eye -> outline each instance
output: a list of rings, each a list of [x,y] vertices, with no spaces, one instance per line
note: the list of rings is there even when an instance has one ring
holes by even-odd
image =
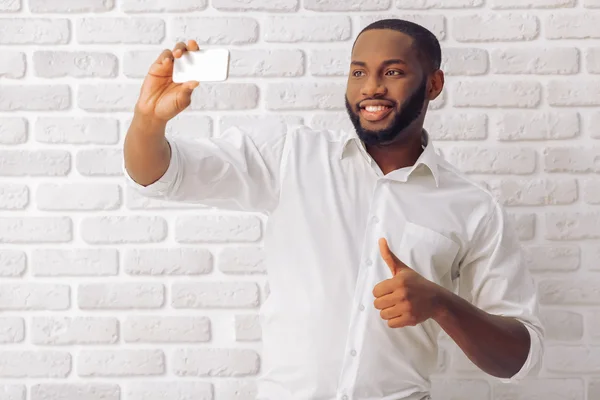
[[[358,70],[352,72],[352,76],[357,77],[363,76],[360,74],[364,74],[364,72],[359,70]]]
[[[386,73],[386,75],[391,76],[400,76],[404,75],[404,72],[400,70],[388,70]]]

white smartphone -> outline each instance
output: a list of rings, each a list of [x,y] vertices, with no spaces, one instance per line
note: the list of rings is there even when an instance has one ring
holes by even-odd
[[[174,83],[183,83],[188,81],[209,82],[223,81],[227,79],[229,72],[229,51],[226,49],[201,49],[197,51],[186,51],[180,58],[176,58],[174,62],[173,79]]]

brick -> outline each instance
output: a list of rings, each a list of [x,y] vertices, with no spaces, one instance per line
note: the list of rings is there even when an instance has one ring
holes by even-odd
[[[17,117],[6,117],[2,116],[4,117],[0,121],[0,144],[3,145],[21,144],[26,142],[28,138],[28,123],[26,119]]]
[[[288,12],[297,11],[299,0],[254,0],[250,1],[230,0],[212,0],[212,6],[216,9],[222,11],[237,11],[242,12],[246,11],[279,12]]]
[[[194,140],[200,138],[208,138],[212,136],[213,130],[213,121],[210,117],[199,115],[192,115],[188,114],[188,111],[184,111],[176,116],[176,117],[168,121],[165,132],[167,139],[172,139],[181,137],[187,140]],[[123,125],[127,131],[131,125],[131,118],[127,118]]]
[[[23,210],[28,206],[29,202],[29,190],[27,186],[19,184],[11,184],[8,183],[4,184],[0,184],[0,210]]]
[[[92,244],[110,244],[133,243],[154,243],[159,242],[165,239],[167,234],[167,224],[164,218],[151,216],[101,216],[97,217],[87,217],[83,219],[80,229],[82,239],[86,242]]]
[[[513,81],[509,82],[491,81],[460,81],[456,86],[454,92],[454,107],[478,107],[515,108],[533,108],[538,106],[541,100],[541,86],[538,82],[532,81]]]
[[[314,109],[323,110],[341,110],[345,109],[344,101],[345,87],[337,83],[324,83],[313,82],[309,83],[276,83],[268,85],[266,96],[267,109],[272,111],[287,110],[310,110]]]
[[[519,384],[501,384],[495,383],[493,388],[494,392],[494,400],[529,400],[537,398],[548,400],[579,400],[584,398],[585,388],[584,381],[580,379],[548,378],[531,378]]]
[[[245,342],[246,341],[260,341],[262,338],[262,331],[259,317],[256,315],[235,315],[235,336],[237,341]]]
[[[354,131],[354,128],[346,112],[336,111],[337,112],[318,113],[314,113],[310,121],[309,126],[315,129],[326,129],[337,130]]]
[[[491,390],[490,385],[486,380],[472,379],[436,379],[432,381],[431,394],[432,398],[463,399],[491,400]]]
[[[260,239],[262,234],[261,229],[261,220],[254,216],[237,216],[215,215],[207,215],[203,216],[181,216],[177,218],[175,229],[175,238],[178,243],[186,243],[209,242],[213,243],[234,242],[254,242]]]
[[[528,111],[509,111],[495,117],[493,126],[498,139],[502,141],[535,140],[559,140],[576,138],[580,135],[581,129],[580,115],[576,112],[565,112],[557,111],[547,112],[536,110]]]
[[[576,0],[492,0],[490,5],[492,9],[541,9],[548,8],[546,9],[557,8],[574,7],[576,4]]]
[[[600,171],[600,166],[597,161],[600,156],[600,148],[596,147],[587,148],[581,147],[548,147],[543,150],[545,172],[564,172],[585,173],[596,172]]]
[[[589,131],[590,137],[594,138],[595,139],[600,139],[600,129],[598,129],[599,125],[597,125],[600,121],[600,112],[596,112],[592,113],[588,120],[586,124],[586,127]]]
[[[504,206],[524,206],[547,205],[565,205],[574,203],[578,198],[578,188],[576,179],[549,179],[538,178],[534,179],[508,179],[488,181],[488,185],[495,196]]]
[[[113,276],[118,274],[119,255],[116,249],[101,249],[81,248],[79,249],[33,249],[31,253],[31,259],[30,266],[33,275],[38,277],[79,276]]]
[[[208,209],[207,206],[191,203],[187,203],[172,201],[161,200],[145,196],[128,186],[126,186],[125,202],[128,209],[135,210],[152,210],[159,209],[163,210],[174,209],[195,209],[199,210]]]
[[[368,15],[360,17],[357,29],[361,30],[365,27],[373,22],[383,19],[394,18],[398,18],[419,24],[430,31],[441,41],[445,40],[447,34],[446,29],[446,19],[443,15],[429,14],[391,14],[393,15],[388,14]]]
[[[18,250],[10,250],[6,249],[4,250],[0,250],[0,277],[20,277],[25,273],[27,260],[26,253],[22,251]]]
[[[0,317],[0,344],[14,343],[18,343],[23,341],[25,337],[25,322],[23,318],[15,317]],[[0,398],[2,393],[0,389]]]
[[[236,380],[228,379],[224,381],[219,380],[215,381],[215,391],[217,395],[216,399],[243,400],[255,400],[257,397],[257,386],[255,380],[251,379],[242,379]]]
[[[597,328],[600,328],[600,312],[596,311],[591,311],[586,320],[586,328],[589,333],[590,337],[595,341],[600,340],[600,333]]]
[[[118,73],[118,60],[116,56],[110,53],[87,52],[47,51],[38,51],[33,54],[34,71],[36,76],[47,78],[72,77],[79,78],[87,77],[100,78],[107,78],[116,77]]]
[[[56,2],[50,2],[43,0],[29,0],[29,8],[31,12],[36,13],[87,13],[85,12],[99,13],[109,11],[114,8],[114,0],[63,0]]]
[[[4,78],[17,79],[25,77],[26,67],[26,58],[25,53],[13,51],[0,51],[0,78]]]
[[[454,38],[459,42],[471,42],[528,41],[536,39],[539,33],[540,25],[537,17],[530,14],[514,13],[480,13],[454,17],[453,23],[454,29]]]
[[[119,124],[117,119],[111,118],[101,118],[81,117],[77,118],[67,117],[41,117],[36,119],[34,130],[35,138],[38,142],[52,144],[76,144],[80,145],[85,144],[117,144],[119,140]]]
[[[550,81],[548,84],[548,103],[552,106],[600,106],[600,95],[595,91],[600,89],[600,80],[591,80],[587,79],[584,81],[575,81],[571,80],[567,81]]]
[[[205,44],[210,45],[240,45],[249,44],[257,42],[259,35],[259,28],[258,21],[252,18],[240,17],[212,17],[181,17],[172,19],[170,25],[170,32],[174,42],[186,42],[191,38],[197,41],[199,45]]]
[[[87,383],[46,383],[36,384],[31,387],[31,400],[84,400],[120,400],[120,387],[116,384],[85,382]]]
[[[447,100],[447,96],[446,91],[442,91],[438,97],[434,100],[429,103],[428,110],[437,110],[442,109],[445,105]]]
[[[498,49],[492,50],[491,55],[491,72],[498,74],[530,74],[547,75],[551,74],[560,75],[569,75],[578,73],[580,68],[579,51],[577,48],[531,48]]]
[[[172,288],[172,307],[181,309],[218,308],[254,308],[258,306],[260,302],[259,297],[259,289],[256,283],[248,282],[174,282]]]
[[[304,75],[304,68],[305,60],[304,53],[300,50],[241,50],[233,49],[231,52],[230,68],[229,75],[232,77],[291,77]]]
[[[20,11],[22,8],[21,0],[0,0],[0,11],[5,12]],[[14,400],[9,397],[9,399],[7,400]],[[0,386],[0,389],[2,388],[4,386]],[[2,398],[0,399],[4,400],[6,399]],[[0,390],[0,392],[1,394],[2,390]]]
[[[450,114],[442,113],[430,113],[426,119],[424,126],[432,140],[436,141],[455,140],[483,140],[487,138],[488,124],[488,119],[486,114],[480,114],[458,113],[454,112]]]
[[[540,312],[540,319],[545,329],[545,336],[546,340],[565,341],[577,341],[581,340],[583,336],[584,324],[583,316],[577,312],[552,309],[542,309]]]
[[[600,213],[590,212],[555,212],[546,214],[546,239],[553,240],[571,240],[594,239],[600,238]]]
[[[71,166],[70,154],[68,151],[58,150],[0,150],[0,158],[3,162],[0,166],[0,176],[65,176],[70,172]]]
[[[200,110],[242,110],[253,109],[258,106],[259,98],[259,90],[257,85],[249,83],[219,83],[217,84],[203,83],[192,93],[192,102],[189,108],[193,111]]]
[[[52,19],[40,18],[0,18],[0,44],[19,44],[56,45],[69,43],[71,35],[71,28],[69,20],[64,18],[56,18]]]
[[[457,168],[466,173],[505,174],[513,174],[517,175],[530,174],[535,171],[536,161],[536,154],[533,149],[523,148],[492,148],[477,146],[461,146],[451,148],[448,157]]]
[[[333,0],[304,0],[303,7],[308,10],[321,12],[336,11],[369,11],[388,10],[391,4],[391,0],[349,0],[345,1]]]
[[[264,35],[264,41],[273,43],[277,42],[286,43],[309,42],[326,42],[345,41],[350,39],[352,30],[351,19],[346,16],[269,16],[265,22]]]
[[[68,217],[4,217],[0,219],[0,243],[14,243],[18,244],[31,243],[60,243],[69,242],[73,239],[72,226],[72,220]]]
[[[157,376],[165,373],[165,357],[163,352],[159,350],[84,350],[79,353],[77,365],[77,372],[80,377],[123,377],[146,376]]]
[[[266,273],[266,267],[264,263],[265,255],[262,247],[243,247],[231,248],[225,247],[218,256],[219,264],[219,270],[224,273],[229,274],[261,274]]]
[[[211,337],[211,331],[210,320],[205,317],[163,316],[134,316],[128,318],[124,323],[123,330],[123,334],[125,342],[141,343],[169,343],[173,342],[188,343],[197,343],[210,341]]]
[[[486,74],[489,68],[488,53],[485,49],[467,48],[444,48],[442,52],[442,61],[440,69],[444,71],[445,75],[450,76],[473,76]]]
[[[347,49],[343,48],[344,49],[313,49],[310,53],[310,73],[314,76],[347,76],[349,72],[351,58],[351,54]]]
[[[128,400],[163,400],[167,399],[188,400],[213,400],[213,387],[212,383],[206,382],[194,382],[174,381],[152,382],[148,381],[142,382],[132,382],[127,385],[126,395]]]
[[[568,12],[562,12],[547,15],[544,22],[545,28],[546,38],[551,39],[587,39],[600,38],[600,17],[596,13]]]
[[[588,179],[583,182],[583,198],[586,203],[591,204],[600,204],[600,183],[593,179]]]
[[[568,373],[578,373],[592,374],[600,372],[600,347],[592,346],[585,347],[581,346],[548,346],[545,353],[545,360],[546,368],[549,372]]]
[[[115,184],[87,184],[83,183],[61,184],[48,184],[39,184],[36,195],[36,202],[38,209],[47,211],[68,210],[88,211],[93,210],[113,210],[119,208],[121,203],[120,194],[120,187]]]
[[[284,115],[248,115],[250,116],[237,115],[233,116],[222,116],[219,121],[219,131],[222,133],[232,127],[237,127],[252,134],[261,134],[265,132],[280,132],[288,129],[289,126],[300,125],[304,122],[302,116]]]
[[[165,23],[163,19],[155,18],[127,17],[104,17],[100,18],[82,18],[77,21],[77,30],[76,35],[78,43],[83,44],[158,44],[162,42],[165,37]]]
[[[76,345],[99,344],[113,344],[117,342],[118,338],[118,319],[111,317],[33,317],[31,321],[31,340],[33,344],[40,345]]]
[[[50,351],[45,351],[37,349],[33,351],[0,351],[0,377],[5,378],[64,378],[68,376],[71,370],[71,356],[68,352]]]
[[[108,112],[119,111],[128,112],[133,111],[139,96],[140,89],[140,85],[124,83],[125,84],[103,83],[102,85],[92,84],[82,84],[78,91],[77,106],[84,110],[92,112]]]
[[[600,47],[591,47],[586,50],[586,66],[587,72],[595,74],[600,74]]]
[[[560,246],[554,245],[532,245],[527,248],[526,257],[527,266],[532,271],[538,272],[549,271],[573,271],[579,269],[581,261],[580,247],[573,245],[564,245]]]
[[[27,389],[25,385],[0,384],[0,400],[26,400],[26,395]],[[0,1],[0,5],[2,4]]]
[[[35,283],[23,283],[19,284],[0,284],[0,310],[48,310],[52,311],[59,310],[67,310],[70,306],[70,287],[67,285],[62,285]]]
[[[32,84],[28,85],[9,85],[0,86],[0,111],[58,111],[67,110],[71,105],[71,93],[68,85],[37,85]]]
[[[484,0],[396,0],[396,7],[402,9],[429,9],[433,8],[450,9],[456,8],[460,9],[465,8],[475,8],[480,7],[484,4]]]
[[[126,77],[133,78],[144,78],[147,74],[151,66],[161,54],[161,49],[157,49],[153,50],[138,50],[124,51],[123,56],[123,73]]]
[[[520,240],[524,241],[533,239],[535,235],[536,225],[536,218],[535,214],[509,213],[510,220],[514,227],[516,232],[519,239]]]
[[[120,148],[95,148],[87,150],[81,150],[77,152],[75,165],[79,173],[84,176],[123,176],[123,171],[122,167],[123,163],[123,149],[119,147]]]
[[[255,375],[259,372],[260,361],[259,356],[254,350],[248,349],[223,349],[214,348],[210,349],[179,349],[174,351],[171,363],[173,367],[173,372],[178,376],[219,377],[237,377]]]
[[[212,272],[212,267],[213,261],[211,252],[205,249],[187,248],[167,248],[165,249],[127,249],[124,258],[124,270],[127,274],[134,275],[142,275],[157,276],[164,275],[179,276],[202,275]]]
[[[584,279],[580,278],[566,279],[546,279],[539,282],[539,296],[541,304],[557,305],[556,304],[565,306],[570,305],[597,305],[600,301],[600,296],[597,289],[599,283],[596,279],[588,278]]]
[[[206,0],[171,0],[167,2],[158,0],[154,0],[150,1],[146,0],[123,0],[121,3],[121,10],[128,13],[143,13],[182,12],[190,12],[201,11],[206,9],[208,1]]]
[[[164,285],[156,283],[142,283],[129,282],[125,283],[113,283],[83,284],[78,287],[78,304],[80,309],[86,309],[91,310],[95,309],[114,310],[149,309],[153,309],[162,307],[164,303],[165,293]]]

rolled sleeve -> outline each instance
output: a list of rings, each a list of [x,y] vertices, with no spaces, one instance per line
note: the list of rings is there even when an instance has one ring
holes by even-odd
[[[470,299],[475,306],[491,314],[514,318],[525,326],[530,336],[530,348],[528,356],[520,371],[508,379],[500,379],[504,382],[517,382],[528,376],[536,375],[539,371],[543,355],[544,328],[539,317],[539,304],[536,284],[526,264],[522,248],[515,230],[504,209],[494,201],[486,218],[480,222],[474,236],[473,242],[461,268],[460,280],[461,294]]]

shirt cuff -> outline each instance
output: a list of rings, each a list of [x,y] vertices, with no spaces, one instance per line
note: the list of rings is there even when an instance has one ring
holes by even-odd
[[[515,383],[520,381],[531,374],[537,374],[541,366],[541,361],[542,345],[541,340],[537,332],[536,332],[525,323],[524,324],[530,336],[530,348],[528,356],[524,364],[520,370],[510,378],[499,380],[504,383]]]
[[[172,190],[179,171],[180,165],[179,161],[180,159],[179,152],[177,146],[174,142],[167,139],[167,143],[169,144],[171,151],[169,166],[163,175],[156,181],[149,185],[145,186],[138,183],[131,177],[125,167],[125,163],[123,161],[122,168],[125,176],[126,182],[129,186],[141,194],[150,197],[154,197],[165,196]]]

